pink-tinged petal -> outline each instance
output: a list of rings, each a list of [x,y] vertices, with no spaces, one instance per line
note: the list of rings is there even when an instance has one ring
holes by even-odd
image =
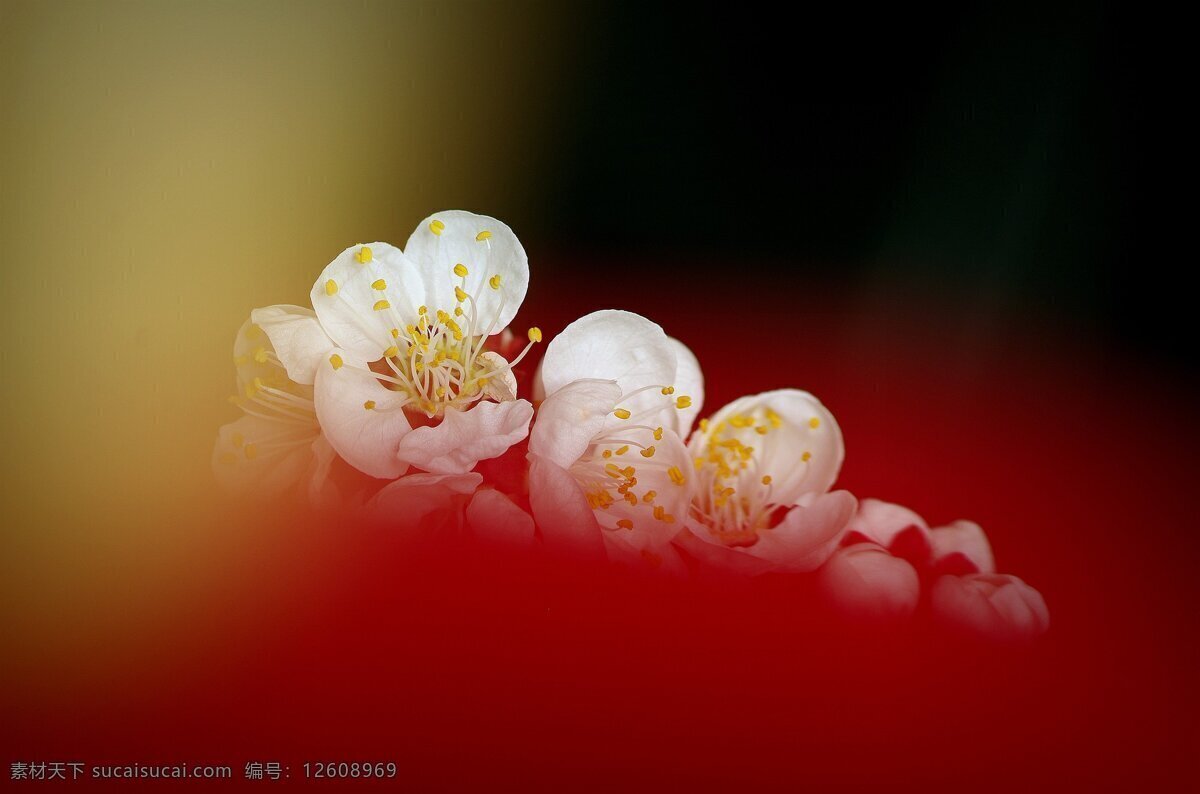
[[[456,528],[461,525],[467,499],[482,482],[482,475],[473,472],[464,474],[412,474],[398,479],[381,489],[367,505],[366,512],[379,521],[406,529],[437,529]]]
[[[348,351],[338,353],[339,366],[335,369],[328,359],[317,370],[314,389],[316,413],[327,439],[340,456],[352,466],[373,477],[393,479],[405,473],[408,465],[396,457],[400,440],[410,431],[410,424],[402,408],[407,399],[403,393],[388,389],[368,370],[364,361],[357,359]]]
[[[497,457],[525,438],[533,415],[533,406],[527,401],[521,400],[499,403],[484,400],[463,411],[448,409],[439,425],[415,428],[400,440],[396,454],[399,461],[429,472],[443,474],[455,474],[470,471],[479,461]]]
[[[760,531],[757,542],[745,549],[748,554],[770,561],[776,570],[805,572],[817,569],[830,557],[837,545],[847,524],[855,512],[857,501],[848,491],[836,491],[817,497],[809,507],[796,506],[789,510],[781,523],[774,528]]]
[[[887,550],[876,544],[867,542],[839,548],[818,573],[819,586],[826,599],[840,612],[853,619],[890,621],[908,619],[914,612],[918,604],[920,588],[917,571],[905,560],[892,556]]]
[[[292,305],[276,305],[252,310],[251,320],[265,332],[279,360],[287,372],[289,378],[297,383],[309,385],[313,384],[318,366],[326,360],[334,345],[321,326],[313,310]]]
[[[568,468],[583,455],[604,427],[606,418],[613,412],[622,391],[616,381],[584,379],[567,384],[546,398],[538,408],[537,416],[530,433],[529,452],[553,461],[561,467]]]
[[[729,547],[703,539],[709,533],[703,525],[691,524],[674,538],[674,542],[682,551],[696,560],[707,572],[732,574],[742,576],[754,576],[774,570],[774,565],[770,560],[748,554],[743,548]]]
[[[476,492],[468,506],[466,514],[467,524],[473,534],[482,540],[510,546],[527,546],[533,543],[536,537],[536,529],[532,518],[503,493],[491,488],[487,488]]]
[[[337,457],[336,451],[323,435],[319,435],[311,444],[313,459],[308,471],[308,481],[307,490],[310,502],[314,507],[328,508],[336,506],[339,502],[337,486],[329,479],[329,473],[332,463]]]
[[[876,499],[864,499],[859,504],[858,510],[850,522],[843,542],[847,544],[865,541],[873,542],[887,549],[895,556],[902,557],[919,566],[924,566],[929,557],[931,545],[928,526],[922,517],[906,507]]]
[[[582,489],[570,473],[549,459],[530,453],[529,483],[531,507],[546,548],[552,552],[584,559],[602,559],[605,553],[601,529]]]
[[[964,576],[942,576],[935,581],[932,590],[932,608],[935,619],[960,631],[998,641],[1017,641],[1030,639],[1045,632],[1050,624],[1048,610],[1040,593],[1015,576],[998,574],[973,574]]]
[[[610,561],[636,572],[682,577],[687,573],[686,565],[673,545],[642,545],[630,542],[631,538],[628,534],[612,532],[604,532],[604,539],[606,552]]]
[[[994,557],[987,536],[979,525],[969,521],[960,520],[944,527],[934,528],[930,533],[932,548],[932,567],[935,573],[942,574],[960,575],[978,573],[988,574],[995,573]]]

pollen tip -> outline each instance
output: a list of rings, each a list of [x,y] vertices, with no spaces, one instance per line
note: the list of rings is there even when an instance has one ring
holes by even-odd
[[[355,255],[356,260],[361,264],[366,264],[371,262],[373,258],[373,252],[368,246],[362,246],[358,252]]]
[[[335,280],[329,279],[325,284],[325,291],[328,296],[332,296],[336,294],[338,290],[338,286]]]
[[[445,228],[445,224],[441,220],[433,219],[429,225],[431,232],[437,236],[441,235]]]
[[[364,410],[374,410],[376,406],[376,402],[372,400],[366,400],[363,404]]]
[[[454,266],[453,271],[455,275],[461,277],[465,277],[469,275],[469,271],[463,263],[459,263]]]
[[[631,413],[629,410],[622,408],[618,408],[613,412],[616,417],[623,420],[627,420],[631,417]]]
[[[335,371],[339,369],[343,366],[344,362],[341,356],[336,353],[330,356],[329,361],[332,367]]]
[[[488,239],[492,236],[492,232],[488,230],[483,230],[478,233],[475,238],[477,242],[482,242]]]
[[[542,341],[543,337],[541,329],[537,327],[531,327],[528,331],[528,337],[531,343],[539,343]]]

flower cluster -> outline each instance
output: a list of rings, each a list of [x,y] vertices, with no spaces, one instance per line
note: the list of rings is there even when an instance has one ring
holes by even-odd
[[[245,415],[220,430],[214,452],[216,476],[233,490],[280,493],[301,483],[315,505],[348,504],[328,475],[336,459],[385,484],[360,502],[373,514],[437,530],[452,526],[480,538],[540,546],[552,553],[598,558],[665,574],[810,574],[834,606],[858,618],[907,618],[924,605],[936,620],[992,637],[1026,638],[1046,630],[1049,615],[1039,593],[1015,577],[996,574],[988,539],[977,525],[963,521],[934,529],[903,507],[832,490],[844,458],[843,436],[832,413],[808,392],[785,388],[740,398],[704,417],[703,373],[693,352],[649,319],[626,311],[601,310],[577,319],[549,342],[525,399],[513,370],[543,335],[530,327],[522,348],[508,328],[527,293],[527,254],[510,228],[495,218],[449,210],[423,220],[402,249],[378,242],[348,247],[325,268],[312,287],[311,308],[281,305],[255,309],[234,342],[238,391],[231,399]],[[518,477],[484,478],[479,464],[525,448]]]

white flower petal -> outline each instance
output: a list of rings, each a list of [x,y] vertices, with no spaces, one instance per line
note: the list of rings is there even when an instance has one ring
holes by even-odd
[[[568,468],[585,453],[596,437],[600,435],[621,394],[620,386],[614,381],[587,379],[569,383],[545,399],[539,407],[530,435],[529,449],[533,453],[553,461],[561,467]]]
[[[488,383],[484,390],[484,395],[493,399],[498,402],[502,402],[515,400],[517,396],[517,384],[515,376],[509,367],[507,360],[497,353],[490,351],[484,351],[476,359],[492,371],[488,376]]]
[[[301,384],[313,385],[317,368],[328,356],[334,345],[322,327],[313,310],[291,305],[274,305],[255,309],[251,313],[251,321],[264,331],[290,379]]]
[[[806,494],[826,492],[835,481],[845,456],[841,432],[832,414],[813,395],[794,389],[783,389],[737,399],[710,416],[707,433],[697,430],[688,444],[694,457],[707,457],[709,444],[716,433],[755,449],[753,455],[758,464],[752,476],[770,475],[772,479],[772,501],[781,504],[795,504]],[[733,421],[743,421],[744,427],[734,426]],[[756,429],[765,428],[765,435]]]
[[[775,569],[784,571],[805,572],[817,569],[831,556],[847,524],[854,513],[857,502],[848,491],[836,491],[817,497],[809,507],[794,506],[776,527],[760,531],[757,542],[746,548],[746,553],[772,562]]]
[[[349,247],[328,265],[314,284],[311,294],[311,301],[321,325],[338,347],[365,361],[377,361],[393,342],[392,329],[417,322],[417,308],[428,300],[419,273],[400,250],[386,243],[375,242]],[[361,262],[364,247],[370,250],[369,261]]]
[[[932,588],[932,608],[935,619],[944,624],[968,633],[1000,641],[1016,641],[1030,639],[1046,631],[1049,625],[1049,615],[1042,595],[1015,576],[995,574],[974,574],[965,576],[943,576],[937,579]]]
[[[459,286],[474,298],[475,322],[472,334],[484,334],[491,325],[491,333],[499,333],[512,321],[526,295],[529,273],[526,253],[516,236],[508,226],[497,219],[460,210],[450,210],[432,214],[420,223],[407,242],[404,252],[420,272],[429,309],[451,311],[457,305],[454,287]],[[452,272],[459,263],[469,272],[465,280]],[[465,317],[471,318],[471,302],[464,304]],[[489,281],[499,276],[499,289],[493,289]]]
[[[526,399],[497,403],[484,400],[463,411],[448,409],[438,425],[415,428],[402,439],[396,452],[398,460],[429,472],[451,474],[470,471],[479,461],[498,457],[526,437],[533,414],[533,407]]]
[[[320,425],[333,448],[352,466],[373,477],[392,479],[404,474],[408,464],[396,457],[400,441],[410,432],[410,423],[402,408],[407,399],[404,394],[387,388],[365,369],[366,363],[344,350],[338,353],[343,363],[337,370],[326,360],[317,370],[315,381],[315,406]]]
[[[498,490],[489,488],[477,491],[467,508],[466,517],[468,526],[477,538],[512,546],[528,546],[536,540],[536,529],[532,518],[509,498]]]
[[[974,573],[990,574],[995,572],[994,558],[990,544],[985,533],[979,525],[969,521],[960,520],[949,525],[931,530],[930,535],[932,546],[932,565],[937,572],[961,574]]]
[[[548,459],[531,453],[529,474],[531,507],[546,549],[554,553],[585,559],[599,559],[604,557],[605,551],[601,528],[585,497],[583,490],[567,470]]]
[[[247,415],[219,428],[212,456],[212,465],[217,481],[227,492],[238,495],[276,496],[300,482],[313,462],[312,444],[319,431],[315,425],[309,427]]]
[[[868,620],[897,620],[909,618],[917,608],[920,591],[918,572],[906,561],[893,556],[877,544],[868,542],[855,544],[838,550],[817,573],[820,590],[836,609],[852,618]]]
[[[660,388],[674,385],[677,366],[676,349],[658,325],[637,314],[615,310],[604,310],[591,313],[571,323],[549,343],[539,369],[538,379],[542,394],[549,395],[573,381],[584,379],[616,380],[624,396],[619,406],[631,412],[630,421],[611,416],[605,424],[615,429],[624,421],[674,428],[677,421],[675,401],[683,392],[670,396],[662,395]]]
[[[698,360],[692,351],[680,341],[672,337],[667,337],[676,354],[676,372],[673,383],[677,395],[688,395],[692,400],[689,408],[677,409],[673,422],[675,430],[682,439],[688,438],[695,420],[702,410],[704,402],[704,380]]]

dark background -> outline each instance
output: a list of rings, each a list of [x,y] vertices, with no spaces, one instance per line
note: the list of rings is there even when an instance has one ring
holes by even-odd
[[[1171,284],[1172,262],[1160,256],[1131,229],[1135,207],[1143,198],[1134,182],[1140,152],[1132,137],[1138,111],[1142,20],[1111,4],[893,9],[802,7],[786,12],[748,6],[702,11],[634,3],[595,5],[570,50],[570,91],[554,110],[553,172],[533,226],[563,249],[672,264],[688,280],[708,280],[714,288],[770,283],[792,290],[815,278],[884,299],[910,300],[1002,325],[1028,320],[1148,355],[1174,369],[1187,367],[1184,298]]]

